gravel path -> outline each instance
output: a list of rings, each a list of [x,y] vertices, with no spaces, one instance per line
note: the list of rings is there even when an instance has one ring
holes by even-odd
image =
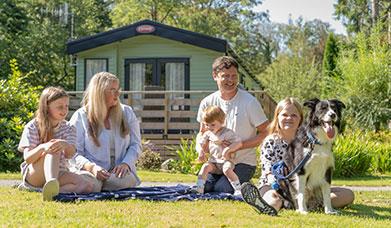
[[[344,186],[342,187],[348,188],[354,191],[391,191],[391,186]],[[139,186],[173,186],[179,184],[190,185],[194,185],[194,183],[187,183],[167,182],[141,182],[143,183]],[[0,180],[0,187],[14,186],[19,184],[21,180]]]

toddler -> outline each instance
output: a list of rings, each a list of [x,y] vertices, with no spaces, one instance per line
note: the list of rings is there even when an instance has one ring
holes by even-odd
[[[221,108],[217,106],[209,106],[204,110],[202,118],[203,129],[201,129],[201,134],[197,139],[202,148],[199,154],[198,161],[206,161],[206,153],[210,153],[208,160],[202,167],[198,175],[197,188],[197,192],[203,194],[204,192],[204,186],[208,173],[219,174],[223,173],[227,177],[235,191],[234,194],[240,196],[241,186],[238,177],[234,172],[235,163],[234,162],[235,152],[241,148],[242,144],[241,140],[232,130],[227,128],[224,126],[225,120],[225,114]]]

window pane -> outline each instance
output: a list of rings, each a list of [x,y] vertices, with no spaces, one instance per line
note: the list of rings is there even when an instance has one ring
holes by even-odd
[[[90,80],[94,74],[104,71],[107,71],[107,59],[86,59],[86,78],[85,85],[87,86]]]

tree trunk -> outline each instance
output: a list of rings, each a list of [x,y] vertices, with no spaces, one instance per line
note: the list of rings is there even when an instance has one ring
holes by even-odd
[[[372,17],[372,26],[374,27],[377,21],[378,15],[378,0],[371,0],[371,5],[372,11],[371,9]]]

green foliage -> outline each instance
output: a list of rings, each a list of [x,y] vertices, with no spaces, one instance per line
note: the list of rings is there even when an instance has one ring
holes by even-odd
[[[148,141],[144,141],[143,139],[142,144],[143,150],[137,162],[137,167],[147,170],[156,170],[160,169],[161,162],[161,158],[159,153],[154,151],[154,145]]]
[[[298,53],[293,53],[292,56],[285,54],[278,57],[259,77],[269,94],[277,101],[282,99],[288,96],[292,96],[302,100],[308,99],[319,96],[320,88],[317,82],[318,82],[321,76],[319,71],[319,67],[309,56],[302,56]]]
[[[352,133],[338,136],[338,137],[333,148],[333,150],[335,157],[335,167],[334,176],[339,177],[362,176],[368,173],[371,166],[371,161],[374,154],[370,152],[373,143],[368,141],[360,132],[354,132]]]
[[[355,49],[351,50],[344,50],[337,64],[341,74],[341,79],[336,79],[335,84],[336,85],[335,96],[344,101],[347,106],[346,115],[350,122],[361,129],[370,129],[375,130],[386,129],[391,116],[391,50],[388,45],[384,40],[384,34],[380,33],[379,27],[367,37],[364,33],[358,34],[354,41]]]
[[[370,30],[377,21],[384,23],[384,27],[381,28],[386,31],[387,20],[390,20],[387,16],[391,8],[391,2],[388,0],[370,0],[372,1],[365,0],[338,0],[336,4],[334,4],[335,12],[334,14],[337,16],[337,19],[341,20],[346,28],[348,33],[355,33],[362,32],[369,33]],[[377,12],[375,17],[372,16],[374,8]],[[374,5],[371,3],[375,3]]]
[[[322,73],[323,78],[322,89],[322,97],[329,97],[329,91],[332,91],[332,82],[334,77],[338,77],[339,73],[337,71],[337,60],[339,53],[339,48],[337,40],[333,33],[330,33],[327,40],[323,58]]]
[[[341,177],[362,176],[370,172],[373,174],[376,173],[386,173],[391,171],[391,131],[377,132],[366,132],[358,130],[346,132],[338,137],[333,148],[333,151],[335,155],[335,164],[336,166],[335,175]]]
[[[173,170],[183,173],[187,174],[189,173],[194,174],[198,174],[199,171],[202,165],[203,164],[196,164],[195,161],[198,157],[198,154],[196,150],[196,140],[194,139],[181,139],[181,143],[176,151],[176,154],[178,159],[173,162]]]
[[[272,97],[278,101],[288,96],[292,96],[302,100],[308,99],[319,96],[321,89],[321,74],[320,70],[323,56],[323,51],[328,32],[329,25],[317,20],[305,22],[300,18],[293,24],[287,25],[281,24],[277,25],[277,32],[280,37],[277,37],[280,53],[272,64],[270,64],[262,74],[258,75],[258,78]]]
[[[372,166],[371,168],[372,172],[384,173],[391,172],[391,132],[389,131],[384,131],[382,132],[371,132],[367,133],[369,138],[369,140],[373,141],[373,145],[371,148],[371,152],[373,153]]]
[[[30,72],[25,78],[34,86],[40,85],[45,87],[49,85],[63,86],[66,89],[73,90],[74,82],[74,71],[70,64],[70,59],[65,51],[66,43],[71,37],[71,29],[73,32],[73,37],[84,36],[103,31],[109,26],[111,26],[111,21],[108,15],[109,8],[108,5],[110,1],[98,0],[84,0],[86,1],[68,0],[27,0],[23,1],[13,0],[8,0],[0,2],[0,49],[3,53],[0,57],[0,71],[3,72],[1,79],[13,73],[8,66],[8,62],[12,59],[17,59],[20,68],[22,72]],[[68,14],[60,13],[64,8],[64,3],[68,3]],[[71,20],[73,23],[73,28],[71,28]]]
[[[215,37],[223,38],[228,40],[230,44],[254,72],[259,72],[259,70],[264,68],[268,61],[266,56],[270,56],[270,41],[263,36],[258,29],[260,25],[268,20],[268,15],[263,12],[255,12],[254,8],[263,1],[259,0],[252,0],[248,1],[236,0],[221,0],[217,1],[211,0],[180,1],[172,0],[164,0],[160,1],[152,0],[122,0],[116,2],[110,15],[112,19],[114,27],[123,26],[144,19],[150,19],[162,23]]]
[[[22,155],[16,150],[25,124],[33,118],[33,113],[37,106],[37,102],[39,97],[39,91],[42,87],[34,87],[25,82],[26,75],[22,75],[15,60],[11,60],[10,67],[12,71],[12,75],[10,75],[8,80],[0,80],[0,130],[0,171],[17,171],[22,160]]]

